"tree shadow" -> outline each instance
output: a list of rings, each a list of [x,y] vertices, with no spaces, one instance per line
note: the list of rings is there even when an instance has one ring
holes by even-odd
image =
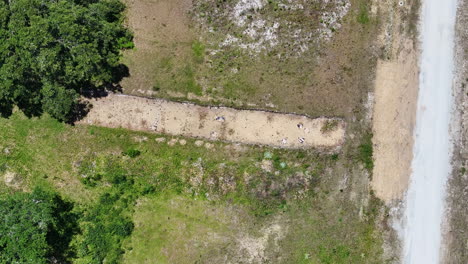
[[[92,105],[89,101],[81,99],[74,105],[74,107],[66,121],[67,124],[73,125],[77,122],[81,120],[85,117],[86,117],[89,112],[92,108]]]
[[[92,87],[88,89],[81,88],[79,92],[83,99],[79,100],[73,109],[68,118],[67,123],[72,125],[86,117],[86,116],[92,108],[92,104],[88,101],[91,99],[103,98],[109,95],[109,93],[122,93],[123,91],[122,87],[120,83],[122,79],[130,76],[129,69],[126,65],[120,64],[111,70],[112,74],[112,77],[110,81],[99,86],[94,86],[89,84],[85,85],[81,85],[81,87]]]
[[[52,213],[56,223],[49,229],[46,237],[47,241],[51,248],[49,255],[49,261],[52,263],[71,263],[70,259],[76,256],[76,253],[70,244],[74,236],[80,232],[80,229],[78,223],[80,216],[77,212],[74,211],[74,205],[72,202],[63,200],[57,193],[52,198],[53,211]]]

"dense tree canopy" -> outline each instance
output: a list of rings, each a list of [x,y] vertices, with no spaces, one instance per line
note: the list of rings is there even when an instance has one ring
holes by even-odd
[[[60,120],[67,120],[81,92],[115,81],[115,72],[119,65],[120,51],[125,48],[131,48],[133,44],[130,33],[122,25],[124,5],[118,0],[0,0],[0,113],[4,116],[10,115],[15,104],[28,115],[38,115],[45,112]]]
[[[76,217],[71,211],[73,207],[71,203],[64,202],[58,195],[46,192],[40,189],[36,189],[33,193],[16,193],[0,201],[0,263],[48,263],[55,261],[62,262],[67,259],[68,249],[68,245],[74,232],[77,230]]]

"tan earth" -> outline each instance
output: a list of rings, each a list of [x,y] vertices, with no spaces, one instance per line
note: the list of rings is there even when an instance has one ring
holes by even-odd
[[[382,41],[386,42],[390,60],[379,60],[377,67],[377,72],[375,84],[373,124],[373,138],[375,166],[373,172],[372,187],[378,197],[387,202],[398,200],[402,198],[407,189],[411,172],[411,163],[413,155],[413,129],[415,124],[418,87],[418,52],[412,39],[400,30],[401,18],[397,16],[384,31]]]
[[[250,144],[257,144],[285,148],[308,148],[312,147],[327,148],[337,148],[344,142],[345,128],[345,122],[339,119],[325,118],[313,119],[305,116],[290,114],[284,114],[261,111],[240,110],[222,107],[204,107],[187,103],[180,103],[157,99],[153,99],[117,94],[110,94],[109,96],[99,99],[93,99],[91,102],[93,106],[89,114],[78,123],[117,128],[121,127],[134,130],[145,131],[175,135]]]

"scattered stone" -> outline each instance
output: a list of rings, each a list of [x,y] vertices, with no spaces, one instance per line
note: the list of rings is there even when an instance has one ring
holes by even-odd
[[[211,143],[207,143],[209,142],[205,143],[205,148],[207,149],[211,149],[215,146]]]
[[[272,172],[273,170],[273,162],[270,160],[264,159],[263,161],[262,159],[261,167],[264,171],[268,172]]]
[[[195,144],[197,147],[201,147],[204,143],[204,142],[200,140],[196,140],[195,143]]]
[[[215,119],[216,121],[223,122],[225,121],[225,117],[221,116],[217,116]]]
[[[179,139],[179,144],[182,145],[186,145],[187,141],[185,139],[181,139],[180,141]]]
[[[136,142],[140,143],[148,141],[148,137],[144,136],[137,136],[133,138],[135,142]]]
[[[166,140],[166,138],[162,137],[158,138],[156,138],[155,141],[159,143],[165,142]]]
[[[214,131],[210,133],[210,138],[215,139],[219,138],[218,137],[218,133],[215,131]]]
[[[170,140],[167,144],[170,146],[174,146],[178,141],[178,140],[174,138]]]
[[[4,148],[3,152],[6,156],[7,155],[11,154],[11,150],[7,147],[5,148]]]
[[[6,172],[4,175],[4,180],[5,184],[9,187],[17,188],[20,186],[21,180],[19,176],[15,173],[10,171],[6,171]]]

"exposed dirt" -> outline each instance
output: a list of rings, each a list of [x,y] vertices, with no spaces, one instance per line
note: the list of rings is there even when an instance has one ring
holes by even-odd
[[[407,39],[400,43],[402,48],[395,60],[385,61],[379,61],[377,69],[373,126],[374,135],[373,139],[375,163],[372,186],[377,196],[385,201],[391,201],[394,199],[401,199],[407,187],[411,170],[411,166],[413,142],[413,129],[415,122],[416,107],[418,87],[418,74],[417,53],[413,48],[412,41]]]
[[[258,111],[242,110],[220,107],[205,107],[184,103],[179,103],[162,100],[112,94],[106,97],[92,101],[93,107],[87,117],[80,123],[99,125],[109,127],[122,127],[134,130],[148,131],[193,137],[199,137],[214,140],[221,140],[242,143],[268,145],[285,148],[303,148],[316,147],[337,148],[343,143],[345,132],[345,122],[339,119],[321,118],[312,119],[305,116]]]
[[[415,124],[418,91],[419,87],[417,32],[416,30],[419,16],[419,0],[398,2],[387,0],[389,1],[375,1],[373,12],[379,15],[382,27],[377,44],[381,51],[380,58],[377,64],[374,91],[369,97],[373,99],[373,112],[372,119],[374,168],[371,182],[371,186],[376,196],[384,201],[388,207],[384,218],[380,220],[385,242],[383,246],[385,259],[390,263],[399,263],[401,249],[400,240],[396,231],[400,228],[397,220],[401,215],[401,201],[409,184],[411,169],[413,141],[413,128]]]
[[[387,48],[387,53],[384,59],[379,60],[377,67],[377,74],[375,84],[375,102],[373,120],[373,138],[375,163],[373,174],[372,186],[377,196],[387,202],[401,199],[407,188],[411,171],[411,167],[413,143],[413,129],[415,124],[418,87],[418,53],[412,38],[400,30],[402,16],[393,7],[382,4],[382,8],[385,8],[393,13],[380,39]],[[402,6],[401,8],[411,8]]]
[[[10,171],[6,171],[3,176],[5,185],[7,185],[7,186],[15,189],[19,189],[21,186],[21,178],[15,173]]]
[[[357,22],[357,16],[361,9],[367,10],[370,2],[366,0],[315,1],[293,0],[268,1],[144,0],[128,0],[128,24],[135,34],[136,49],[124,53],[124,61],[130,69],[130,76],[122,82],[123,91],[128,94],[189,101],[197,103],[305,114],[312,116],[336,116],[352,118],[370,89],[369,83],[374,74],[377,51],[372,44],[378,25],[377,18],[373,17],[364,24]],[[238,42],[226,45],[229,36]],[[263,7],[258,10],[247,7],[258,6]],[[240,7],[244,12],[238,13]]]
[[[129,67],[131,78],[127,78],[123,80],[122,85],[125,91],[129,93],[140,93],[152,88],[155,83],[154,76],[154,67],[162,60],[168,56],[176,56],[183,60],[187,59],[186,49],[190,50],[193,34],[189,27],[190,21],[186,14],[191,6],[191,0],[173,0],[169,1],[151,0],[126,0],[127,10],[127,24],[134,34],[135,49],[131,50],[125,52],[124,60]],[[144,68],[138,65],[144,62]]]

